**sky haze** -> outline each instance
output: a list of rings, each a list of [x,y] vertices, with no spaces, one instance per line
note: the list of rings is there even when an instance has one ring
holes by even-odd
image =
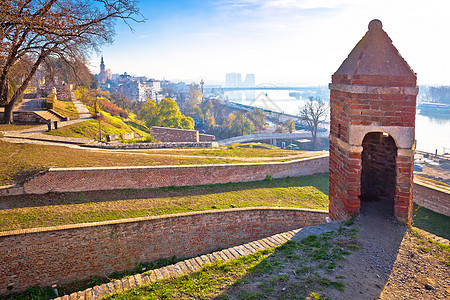
[[[388,34],[401,54],[418,75],[418,83],[450,85],[450,57],[449,19],[450,1],[444,0],[421,1],[417,0],[382,0],[372,1],[350,0],[244,0],[208,1],[140,0],[141,13],[148,19],[145,23],[133,24],[134,33],[125,25],[118,22],[116,29],[117,33],[114,44],[102,48],[106,66],[114,73],[127,72],[132,75],[146,76],[159,79],[198,81],[203,78],[206,84],[220,84],[224,82],[226,73],[256,73],[256,84],[271,83],[281,85],[325,85],[330,82],[332,75],[365,33],[369,22],[376,18],[383,22],[383,28]],[[99,73],[100,53],[92,56],[91,65],[93,72]]]

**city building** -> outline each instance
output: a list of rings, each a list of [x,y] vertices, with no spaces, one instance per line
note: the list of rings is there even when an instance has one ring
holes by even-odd
[[[141,83],[140,81],[136,80],[131,80],[122,84],[117,87],[117,91],[130,100],[133,101],[143,102],[148,101],[149,98],[154,99],[156,95],[154,88],[149,85],[145,83]]]

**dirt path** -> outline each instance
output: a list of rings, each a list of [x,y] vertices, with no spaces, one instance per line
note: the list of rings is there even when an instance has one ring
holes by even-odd
[[[334,290],[326,295],[332,299],[450,299],[450,267],[442,262],[437,253],[439,249],[431,243],[424,243],[424,247],[432,250],[428,252],[422,250],[419,240],[406,227],[395,222],[392,217],[383,216],[385,212],[374,203],[367,206],[361,213],[354,224],[359,230],[358,242],[361,250],[352,253],[351,257],[341,264],[340,273],[346,274],[345,285],[345,291],[341,292]],[[374,209],[379,211],[374,214]]]
[[[386,205],[379,202],[365,203],[355,222],[334,238],[328,240],[333,250],[330,254],[341,249],[352,249],[344,259],[334,261],[335,267],[325,268],[320,259],[324,259],[326,263],[332,261],[331,254],[325,256],[324,244],[315,243],[312,252],[305,254],[307,242],[292,238],[303,246],[271,258],[260,264],[261,268],[269,266],[274,270],[251,274],[242,279],[243,283],[226,291],[229,300],[252,299],[305,299],[300,297],[307,295],[306,299],[368,300],[377,299],[389,300],[396,299],[450,299],[450,263],[449,250],[443,249],[417,233],[416,229],[410,231],[407,226],[394,222],[391,211],[385,209]],[[319,231],[317,241],[324,240]],[[313,226],[304,230],[314,230]],[[444,244],[449,241],[440,239]],[[351,244],[353,248],[345,248]],[[242,295],[249,295],[244,299]]]

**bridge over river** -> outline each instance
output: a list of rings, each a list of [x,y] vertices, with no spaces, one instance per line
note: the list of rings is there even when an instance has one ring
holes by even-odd
[[[278,86],[270,84],[260,84],[260,85],[252,87],[225,87],[219,86],[211,87],[205,86],[205,93],[208,93],[214,90],[217,92],[240,91],[251,90],[285,90],[298,91],[313,92],[317,91],[320,87],[310,87],[288,86]]]
[[[298,132],[294,133],[277,133],[255,134],[247,135],[234,137],[232,138],[220,140],[217,142],[221,145],[227,146],[232,144],[249,142],[263,140],[270,140],[275,141],[271,144],[276,144],[276,139],[298,139],[311,138],[311,133],[307,132]],[[321,132],[317,134],[317,137],[322,138],[326,138],[329,134],[325,132]]]

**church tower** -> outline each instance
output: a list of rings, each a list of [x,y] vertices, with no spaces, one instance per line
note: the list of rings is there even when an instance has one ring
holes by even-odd
[[[103,54],[101,58],[100,70],[100,74],[101,74],[105,72],[105,66],[103,56]]]

